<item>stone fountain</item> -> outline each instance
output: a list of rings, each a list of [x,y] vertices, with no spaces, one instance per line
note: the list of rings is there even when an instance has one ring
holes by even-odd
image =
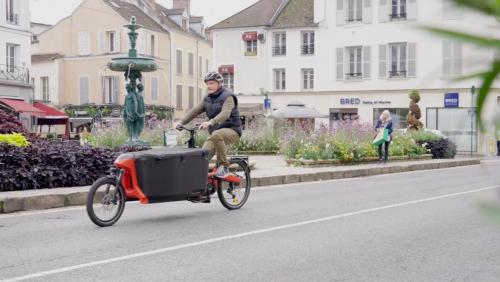
[[[142,81],[142,72],[153,72],[158,69],[158,65],[153,59],[147,58],[142,58],[137,55],[136,43],[138,36],[137,30],[143,26],[136,24],[136,18],[132,16],[129,24],[124,26],[129,29],[130,48],[128,53],[128,57],[114,58],[108,64],[108,68],[113,71],[124,72],[125,78],[127,82],[126,87],[127,94],[125,98],[123,117],[129,136],[127,146],[148,146],[147,142],[140,139],[141,132],[143,131],[145,119],[145,107],[143,94],[144,88]]]

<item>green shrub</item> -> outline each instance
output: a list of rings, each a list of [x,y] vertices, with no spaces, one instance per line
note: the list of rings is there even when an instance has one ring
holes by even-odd
[[[12,133],[14,134],[0,134],[0,143],[4,143],[18,147],[26,147],[30,145],[30,143],[22,134],[16,133]]]

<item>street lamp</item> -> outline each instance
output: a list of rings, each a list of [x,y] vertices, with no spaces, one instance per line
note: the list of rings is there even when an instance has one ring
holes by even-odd
[[[473,148],[473,130],[475,114],[474,105],[474,96],[476,89],[477,88],[473,85],[470,90],[471,92],[471,107],[470,111],[471,115],[471,136],[470,151],[470,155],[472,158]]]

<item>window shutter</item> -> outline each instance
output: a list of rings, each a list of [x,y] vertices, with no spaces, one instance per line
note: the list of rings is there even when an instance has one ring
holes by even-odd
[[[154,77],[152,77],[151,80],[151,99],[155,101],[158,100],[158,78]]]
[[[387,77],[387,45],[379,45],[379,78],[384,79]]]
[[[177,73],[182,75],[183,69],[182,51],[181,50],[177,50],[176,53],[176,59]]]
[[[346,19],[345,15],[344,2],[346,0],[337,0],[336,15],[336,24],[337,26],[341,26],[345,25],[345,19]]]
[[[115,39],[114,37],[115,42],[114,43],[115,49],[114,51],[119,53],[121,49],[120,46],[121,41],[120,38],[121,40],[120,34],[120,30],[115,30]]]
[[[408,0],[407,11],[408,15],[407,19],[410,20],[417,20],[417,0]]]
[[[453,72],[455,75],[459,75],[462,74],[462,44],[457,42],[456,41],[453,45]]]
[[[119,91],[120,93],[119,86],[119,76],[114,76],[113,79],[113,102],[117,104],[119,104]]]
[[[79,55],[89,55],[90,51],[90,45],[89,47],[90,42],[89,34],[88,32],[80,32],[78,33],[79,39]]]
[[[445,76],[447,76],[451,74],[451,63],[452,65],[451,58],[451,52],[452,52],[451,48],[452,43],[449,41],[444,41],[443,44],[443,59],[442,74]]]
[[[371,47],[369,46],[364,46],[363,49],[363,78],[365,79],[369,79],[371,76],[371,66],[370,61],[371,63]]]
[[[176,88],[176,108],[180,110],[182,110],[183,107],[182,106],[183,103],[182,98],[182,85],[177,85]]]
[[[189,87],[189,96],[188,105],[189,109],[192,109],[194,106],[194,87]]]
[[[372,9],[372,0],[363,0],[363,13],[362,17],[363,19],[363,23],[372,23],[373,14]]]
[[[336,79],[339,80],[343,80],[344,78],[344,48],[337,48],[336,51]]]
[[[80,104],[86,104],[90,102],[89,99],[89,78],[87,77],[80,77],[79,81],[80,95]]]
[[[408,46],[408,77],[416,77],[416,43],[409,43]]]
[[[189,53],[188,56],[188,63],[189,63],[188,67],[188,71],[189,75],[194,75],[194,55],[193,53]]]
[[[389,18],[389,9],[390,5],[388,5],[388,0],[380,0],[379,3],[379,22],[388,22]]]
[[[104,53],[106,52],[105,41],[105,32],[99,32],[98,35],[98,53]]]

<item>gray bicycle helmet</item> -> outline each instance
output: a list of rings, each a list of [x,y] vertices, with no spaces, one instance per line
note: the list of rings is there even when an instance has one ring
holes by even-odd
[[[204,79],[204,81],[205,83],[209,81],[216,81],[220,83],[221,84],[223,84],[224,79],[223,79],[222,75],[217,72],[213,71],[208,73],[207,73]]]

